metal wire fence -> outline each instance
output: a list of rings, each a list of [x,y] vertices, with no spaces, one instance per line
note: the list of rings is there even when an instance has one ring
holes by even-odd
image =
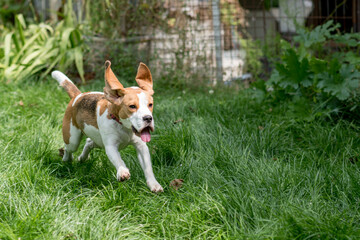
[[[342,25],[340,30],[344,32],[360,31],[360,1],[356,0],[349,1],[323,0],[261,0],[257,1],[243,0],[182,0],[174,1],[165,1],[164,7],[166,10],[164,16],[167,20],[171,31],[163,31],[159,29],[154,29],[151,45],[154,65],[159,69],[167,64],[177,67],[188,67],[183,70],[190,71],[203,72],[210,81],[228,81],[240,79],[247,73],[257,75],[266,69],[267,60],[262,51],[265,47],[272,54],[276,54],[277,43],[280,38],[290,40],[296,33],[296,29],[300,27],[307,27],[312,28],[331,20]]]
[[[134,9],[143,8],[152,4],[156,5],[149,19],[148,27],[146,20],[130,35],[115,36],[116,41],[123,42],[135,49],[145,52],[150,64],[155,71],[160,72],[176,69],[184,73],[183,78],[191,78],[196,81],[193,77],[194,73],[200,74],[202,78],[214,83],[218,81],[229,81],[240,79],[249,73],[253,76],[260,74],[268,68],[266,58],[262,50],[267,49],[269,54],[276,55],[277,42],[281,39],[290,40],[296,33],[297,27],[314,27],[330,20],[341,24],[341,32],[360,31],[360,0],[164,0],[160,1],[142,0],[128,0],[123,2]],[[87,16],[83,7],[87,5],[88,11],[94,5],[84,0],[78,0],[73,3],[81,16]],[[36,0],[36,7],[57,5],[61,6],[61,0]],[[108,10],[121,15],[121,1],[109,1],[111,4],[118,6]],[[113,22],[114,29],[117,25],[128,26],[125,17],[132,13],[128,11],[121,19]],[[162,24],[154,25],[150,18],[161,19]],[[47,1],[53,4],[43,4]]]

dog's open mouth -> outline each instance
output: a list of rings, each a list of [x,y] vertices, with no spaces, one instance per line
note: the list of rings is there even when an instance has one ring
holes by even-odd
[[[150,126],[143,128],[139,133],[132,125],[132,129],[133,131],[137,136],[141,137],[142,141],[146,142],[150,142],[151,138],[151,136],[150,131],[154,131],[153,130]]]

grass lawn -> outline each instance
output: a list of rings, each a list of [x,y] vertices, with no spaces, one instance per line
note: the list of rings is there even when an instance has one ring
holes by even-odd
[[[245,92],[217,91],[213,94],[173,92],[156,89],[154,114],[156,130],[149,144],[155,175],[165,189],[163,194],[153,194],[148,189],[133,146],[120,152],[131,173],[131,179],[125,182],[116,182],[115,170],[102,149],[94,149],[85,163],[62,163],[58,148],[63,147],[61,131],[62,118],[69,99],[64,90],[58,87],[55,80],[49,79],[45,82],[37,83],[0,85],[0,239],[122,239],[126,237],[132,239],[315,239],[358,239],[360,235],[360,166],[358,161],[360,149],[359,126],[345,121],[333,122],[321,120],[306,121],[298,120],[283,106],[273,108],[256,102]],[[104,81],[100,80],[95,83],[81,87],[81,91],[102,90]],[[177,191],[168,188],[170,181],[178,178],[184,179],[184,186]]]

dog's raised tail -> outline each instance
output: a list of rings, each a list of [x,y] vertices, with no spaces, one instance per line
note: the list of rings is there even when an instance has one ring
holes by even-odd
[[[59,85],[63,87],[66,91],[71,99],[75,97],[81,93],[81,92],[75,85],[66,75],[61,72],[56,70],[51,73],[52,78],[53,78],[58,81]]]

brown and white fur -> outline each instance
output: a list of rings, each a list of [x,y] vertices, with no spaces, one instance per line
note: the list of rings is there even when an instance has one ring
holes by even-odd
[[[124,148],[130,144],[135,147],[140,164],[144,172],[148,187],[154,192],[162,192],[163,189],[156,179],[153,172],[152,167],[149,150],[146,144],[151,139],[150,132],[154,130],[154,121],[152,116],[153,106],[153,85],[151,73],[146,64],[140,63],[136,77],[136,81],[140,87],[124,88],[112,71],[110,61],[106,61],[105,66],[105,85],[104,92],[93,92],[81,93],[69,78],[59,71],[52,72],[52,77],[58,81],[60,85],[66,90],[71,100],[68,105],[64,116],[62,129],[65,146],[63,161],[68,161],[72,159],[72,153],[77,150],[83,133],[88,137],[83,150],[78,160],[82,161],[86,159],[91,149],[98,147],[104,148],[109,159],[115,167],[117,171],[117,179],[120,181],[131,178],[129,170],[122,159],[118,150]]]

